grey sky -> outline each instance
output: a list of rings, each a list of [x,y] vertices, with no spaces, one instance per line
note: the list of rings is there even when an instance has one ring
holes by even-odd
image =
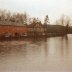
[[[46,16],[44,15],[47,15],[47,13],[52,21],[58,19],[56,18],[60,17],[61,14],[63,14],[67,15],[72,16],[72,0],[0,0],[0,9],[5,9],[15,12],[22,12],[26,11],[26,12],[30,14],[28,15],[35,17],[40,17],[38,18],[42,19]]]

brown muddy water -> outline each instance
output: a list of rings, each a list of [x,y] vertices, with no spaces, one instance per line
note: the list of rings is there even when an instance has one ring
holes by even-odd
[[[0,44],[0,72],[72,72],[72,35],[67,35],[69,36],[61,37],[52,37],[45,39],[31,39],[19,40],[5,41],[1,41]]]

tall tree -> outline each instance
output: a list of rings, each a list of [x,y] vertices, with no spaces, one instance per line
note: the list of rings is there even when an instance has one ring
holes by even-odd
[[[49,24],[49,19],[48,15],[46,15],[44,20],[44,24]]]
[[[60,19],[61,25],[64,26],[65,22],[65,18],[64,20],[65,16],[66,15],[62,15]]]

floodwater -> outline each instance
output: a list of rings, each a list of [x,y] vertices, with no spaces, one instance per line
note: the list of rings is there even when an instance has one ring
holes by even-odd
[[[72,72],[72,35],[67,35],[69,36],[61,37],[51,37],[46,39],[44,38],[40,39],[42,38],[38,39],[29,39],[19,40],[15,41],[17,40],[7,41],[1,41],[0,44],[0,72],[61,72],[59,71],[64,72]]]

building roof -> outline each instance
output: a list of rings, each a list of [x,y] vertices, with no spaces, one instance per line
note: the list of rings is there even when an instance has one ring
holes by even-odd
[[[0,20],[0,25],[9,26],[26,26],[26,24],[19,23],[13,22],[1,21]]]
[[[37,26],[35,25],[39,25],[36,27],[41,27],[39,26],[43,27],[44,26],[40,23],[33,23],[27,26],[32,28]]]

